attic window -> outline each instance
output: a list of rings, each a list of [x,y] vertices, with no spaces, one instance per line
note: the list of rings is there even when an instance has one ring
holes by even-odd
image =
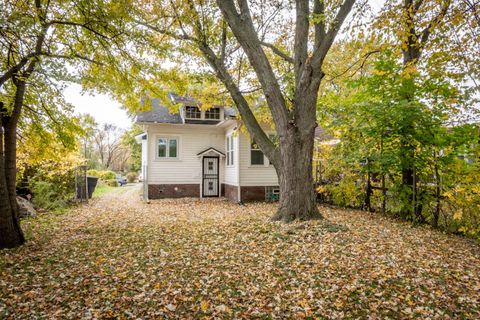
[[[216,107],[215,108],[211,108],[205,111],[205,119],[216,119],[216,120],[220,119],[220,108]]]
[[[190,119],[201,119],[201,112],[199,108],[195,106],[186,106],[185,109],[186,112],[184,113],[186,114],[185,118]]]

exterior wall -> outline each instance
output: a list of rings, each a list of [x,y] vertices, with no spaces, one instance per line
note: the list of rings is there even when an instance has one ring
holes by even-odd
[[[234,161],[233,165],[226,166],[226,160],[224,161],[225,165],[225,180],[224,178],[225,183],[234,186],[239,186],[239,154],[238,145],[239,139],[238,135],[234,135]],[[225,142],[224,140],[225,148],[226,152],[226,144],[227,136],[231,135],[236,127],[236,123],[225,130]]]
[[[229,184],[225,184],[224,187],[224,196],[229,200],[233,202],[239,202],[238,197],[238,186],[230,185]]]
[[[194,184],[200,186],[202,179],[202,158],[197,156],[198,153],[210,147],[212,147],[225,154],[225,135],[223,129],[212,126],[194,125],[180,125],[158,124],[153,124],[147,126],[148,138],[148,183],[151,185],[187,185]],[[157,159],[157,139],[164,136],[178,138],[178,159]],[[225,161],[225,157],[219,157],[219,174],[220,184],[224,182]]]
[[[190,197],[200,197],[200,188],[199,184],[148,184],[148,198],[151,199],[175,198]]]
[[[251,165],[250,154],[251,143],[249,135],[242,133],[240,136],[240,153],[239,151],[240,158],[239,162],[240,166],[240,186],[250,186],[254,187],[259,186],[276,186],[279,184],[277,175],[274,166],[270,165],[268,160],[265,156],[264,161],[264,165]],[[242,197],[242,201],[244,200]]]
[[[240,188],[241,197],[242,201],[248,202],[249,201],[265,201],[265,186],[241,186]]]
[[[148,164],[147,157],[147,142],[146,138],[144,141],[142,138],[141,143],[141,172],[140,174],[142,179],[146,179],[146,174],[145,170]]]
[[[221,128],[213,126],[193,125],[152,124],[145,127],[148,135],[145,156],[147,157],[148,195],[150,199],[188,197],[200,197],[201,193],[202,173],[202,158],[196,155],[211,146],[226,155],[226,136],[232,133],[236,129],[237,123],[225,128]],[[219,181],[221,188],[220,193],[233,202],[243,201],[265,201],[265,186],[278,186],[278,180],[275,169],[265,157],[265,165],[250,165],[250,139],[248,134],[240,133],[234,136],[234,164],[226,167],[226,157],[219,157]],[[158,159],[156,155],[157,149],[156,140],[160,137],[178,137],[178,159]]]

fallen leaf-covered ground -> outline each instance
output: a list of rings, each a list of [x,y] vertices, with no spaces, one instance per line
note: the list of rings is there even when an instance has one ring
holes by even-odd
[[[19,249],[0,251],[0,318],[27,319],[65,319],[228,318],[261,319],[278,318],[385,318],[480,319],[480,246],[466,239],[443,234],[425,227],[416,227],[366,212],[320,207],[328,220],[289,224],[275,223],[268,220],[276,205],[259,203],[242,206],[221,199],[211,200],[186,199],[153,201],[149,204],[141,203],[136,186],[114,191],[62,215],[46,214],[23,223],[29,239],[28,243]]]

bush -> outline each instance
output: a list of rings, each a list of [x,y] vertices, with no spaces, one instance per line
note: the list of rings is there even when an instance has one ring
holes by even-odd
[[[128,183],[132,183],[136,181],[135,180],[139,177],[138,176],[136,172],[129,172],[128,174],[127,172],[126,178],[128,182]]]
[[[118,181],[115,179],[108,179],[110,180],[106,180],[105,183],[107,185],[113,187],[118,187],[119,185],[118,186]]]
[[[101,172],[97,170],[93,169],[89,170],[88,169],[87,174],[88,176],[92,176],[95,177],[100,178],[101,174]]]
[[[49,210],[61,209],[66,207],[68,202],[72,197],[72,193],[64,193],[59,186],[53,183],[44,181],[37,181],[33,180],[30,184],[34,196],[32,200],[34,204],[44,209]]]
[[[116,178],[116,173],[112,171],[108,170],[99,171],[99,170],[92,169],[87,171],[87,175],[95,177],[97,177],[102,180],[104,181],[111,180]]]
[[[116,177],[116,173],[112,171],[106,170],[100,172],[100,176],[99,178],[105,181],[115,179]]]

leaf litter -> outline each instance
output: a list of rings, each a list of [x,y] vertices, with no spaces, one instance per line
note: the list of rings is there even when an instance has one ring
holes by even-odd
[[[479,319],[480,315],[480,249],[478,245],[464,238],[446,235],[426,227],[413,227],[409,224],[360,211],[319,207],[328,220],[285,224],[268,221],[275,210],[275,204],[253,203],[242,206],[220,199],[177,199],[157,200],[147,204],[140,201],[137,188],[121,192],[112,192],[61,215],[44,214],[23,224],[29,238],[27,245],[17,249],[0,251],[0,318],[13,319],[51,318],[58,319],[152,319],[165,318],[198,319],[273,319],[296,318],[302,319],[381,318]]]

